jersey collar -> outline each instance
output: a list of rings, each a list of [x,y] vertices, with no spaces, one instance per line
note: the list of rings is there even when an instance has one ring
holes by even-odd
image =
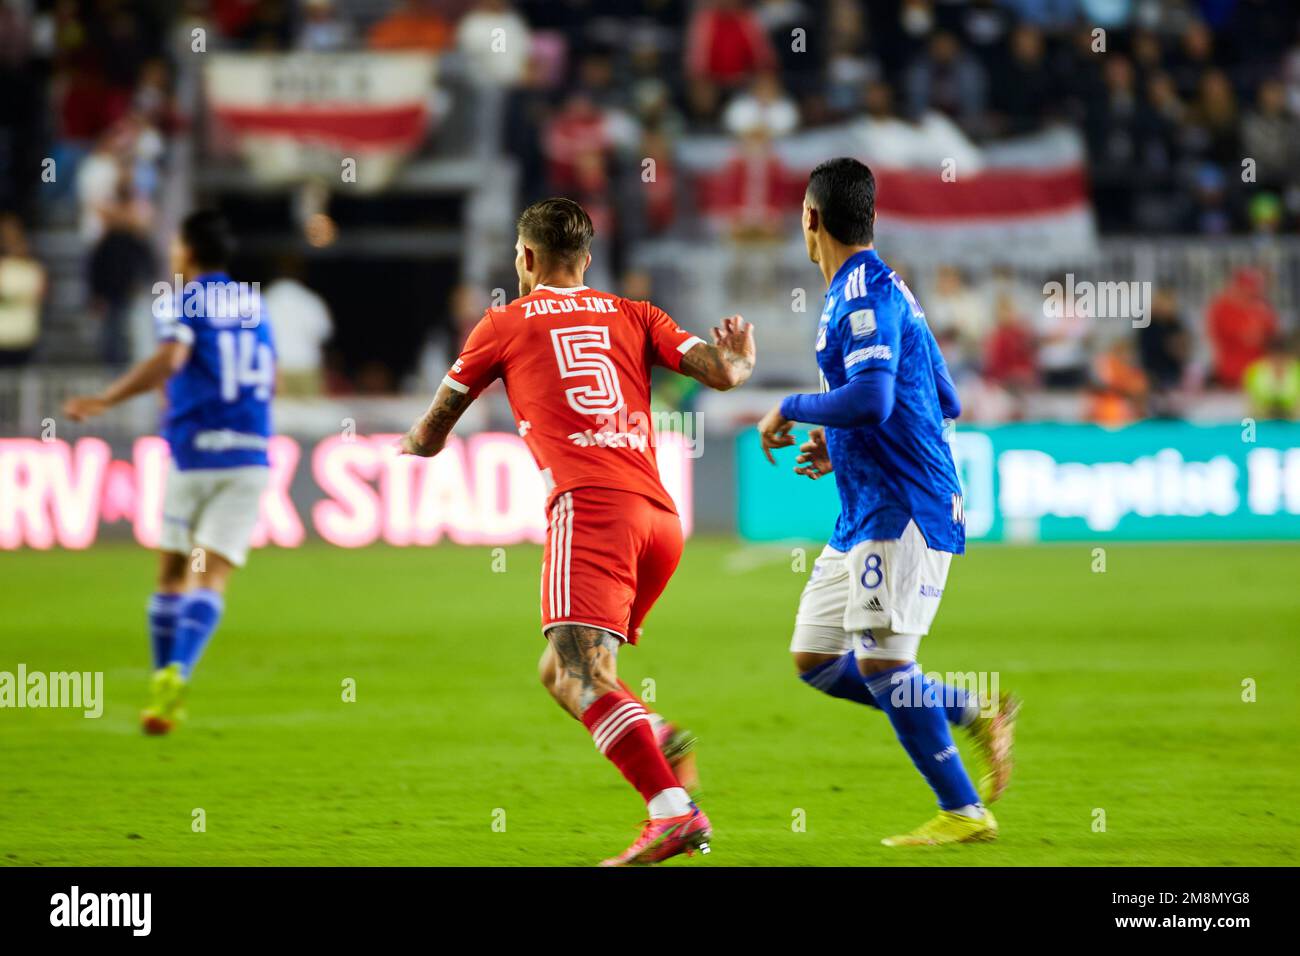
[[[555,287],[543,284],[540,284],[534,287],[534,291],[539,291],[543,290],[561,294],[573,294],[582,291],[587,290],[588,286],[584,285],[563,288],[559,287]]]

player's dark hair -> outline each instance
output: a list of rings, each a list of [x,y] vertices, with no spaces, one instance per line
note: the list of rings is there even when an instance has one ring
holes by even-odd
[[[199,210],[188,215],[182,222],[180,228],[180,238],[189,251],[190,256],[197,265],[206,268],[227,268],[234,251],[234,237],[228,222],[222,214],[214,210]]]
[[[576,202],[566,198],[556,197],[539,201],[529,206],[520,214],[517,225],[519,234],[527,245],[553,261],[571,265],[580,263],[589,251],[594,232],[592,221],[584,209]]]
[[[841,157],[821,163],[810,173],[807,194],[810,205],[818,211],[821,226],[838,242],[851,246],[867,246],[873,242],[876,186],[873,173],[868,166],[853,158]]]

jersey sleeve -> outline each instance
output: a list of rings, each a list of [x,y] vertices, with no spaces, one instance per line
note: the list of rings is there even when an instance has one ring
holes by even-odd
[[[679,372],[682,359],[686,352],[698,344],[703,344],[703,339],[681,328],[677,324],[666,312],[647,302],[635,304],[644,310],[651,352],[655,362],[675,372]]]
[[[500,376],[500,339],[489,311],[471,331],[460,354],[444,378],[443,383],[454,390],[475,398],[489,385]]]
[[[846,302],[841,313],[839,337],[846,378],[850,381],[868,371],[883,369],[892,374],[897,372],[901,339],[902,305],[890,296],[880,300],[859,300]]]
[[[183,306],[178,310],[174,298],[169,295],[158,297],[155,301],[154,316],[158,342],[178,342],[192,347],[197,337],[197,316],[185,314],[190,311]]]

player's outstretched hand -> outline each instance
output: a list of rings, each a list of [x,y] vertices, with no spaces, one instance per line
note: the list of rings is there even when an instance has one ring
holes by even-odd
[[[795,439],[789,433],[795,423],[783,417],[779,405],[766,414],[757,427],[760,435],[761,445],[764,453],[770,463],[775,465],[776,461],[772,453],[772,449],[787,447],[795,444]]]
[[[714,345],[721,350],[735,356],[747,359],[751,367],[756,357],[756,348],[753,333],[753,325],[745,320],[739,314],[723,318],[721,327],[715,327],[711,329]]]
[[[102,399],[94,396],[75,396],[66,400],[63,413],[75,422],[82,422],[102,414],[108,407],[108,403]]]
[[[814,480],[833,471],[826,443],[823,429],[817,428],[809,431],[809,440],[800,446],[794,470],[797,474],[805,475]]]

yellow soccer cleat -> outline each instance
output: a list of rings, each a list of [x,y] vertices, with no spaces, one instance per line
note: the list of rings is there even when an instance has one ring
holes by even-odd
[[[141,714],[142,729],[148,735],[162,735],[168,733],[185,717],[184,700],[187,683],[177,662],[155,671],[151,681],[152,703]]]
[[[998,825],[991,812],[986,809],[982,818],[973,818],[949,811],[941,810],[937,816],[910,833],[889,837],[882,840],[883,845],[892,847],[905,846],[928,846],[975,842],[991,842],[997,839]]]
[[[1020,699],[1004,690],[999,697],[998,709],[994,714],[986,716],[982,713],[966,728],[978,750],[978,756],[984,771],[976,787],[981,800],[986,806],[999,799],[1009,783],[1013,765],[1012,753],[1016,720],[1021,706]]]

